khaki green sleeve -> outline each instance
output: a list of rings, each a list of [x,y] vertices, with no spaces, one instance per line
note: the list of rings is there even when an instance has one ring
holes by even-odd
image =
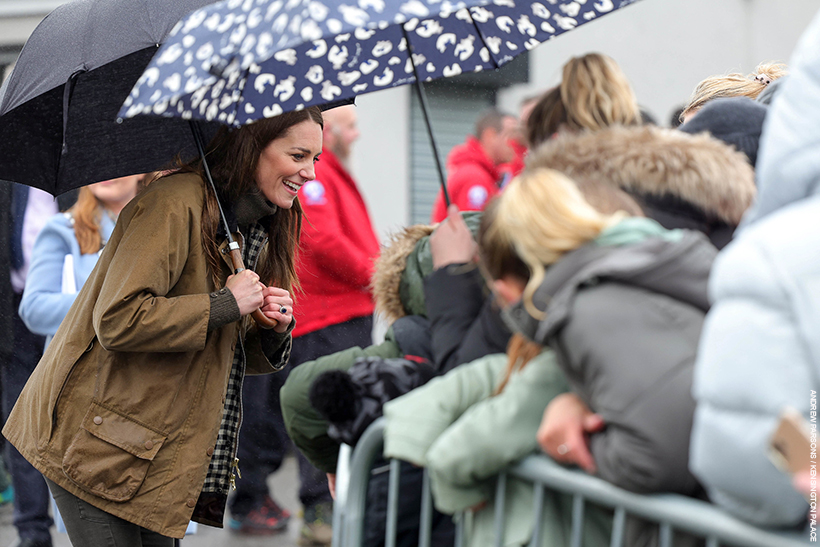
[[[327,473],[336,473],[339,445],[327,435],[328,424],[311,405],[309,399],[310,388],[316,377],[329,370],[350,370],[358,357],[373,357],[394,358],[402,356],[400,349],[392,338],[392,331],[388,331],[388,336],[383,343],[365,348],[355,347],[305,363],[292,370],[280,392],[282,413],[287,431],[292,441],[314,466]]]

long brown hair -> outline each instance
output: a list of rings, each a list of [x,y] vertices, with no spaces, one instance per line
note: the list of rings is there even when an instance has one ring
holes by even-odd
[[[79,190],[77,201],[69,210],[73,220],[73,226],[76,238],[79,244],[81,254],[91,254],[96,253],[102,248],[102,239],[100,231],[100,223],[102,212],[102,207],[99,201],[88,187],[83,187]]]
[[[79,244],[81,254],[91,254],[99,252],[103,245],[100,224],[105,207],[101,201],[95,196],[88,186],[80,188],[76,202],[68,210],[72,217],[75,236]],[[140,176],[137,182],[136,194],[140,193],[149,184],[160,176],[160,172],[149,172]]]
[[[528,339],[519,333],[514,333],[510,339],[507,349],[508,360],[504,377],[495,390],[494,395],[500,394],[505,388],[513,374],[522,370],[534,358],[543,351],[543,346]]]
[[[318,107],[310,107],[303,110],[283,114],[236,129],[222,127],[208,145],[206,153],[209,168],[220,196],[232,202],[242,195],[258,191],[256,173],[261,153],[270,142],[285,136],[290,128],[302,122],[310,120],[323,127],[322,114]],[[299,200],[295,197],[292,208],[279,210],[271,218],[268,230],[267,260],[256,268],[261,280],[265,285],[275,285],[290,291],[297,284],[296,265],[296,255],[302,223],[302,210]],[[202,217],[203,245],[211,275],[215,286],[220,287],[219,273],[222,261],[218,250],[217,235],[221,222],[217,201],[208,184]],[[205,180],[201,160],[195,160],[181,170],[197,172]]]

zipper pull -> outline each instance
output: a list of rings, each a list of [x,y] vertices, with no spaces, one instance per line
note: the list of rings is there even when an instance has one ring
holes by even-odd
[[[236,490],[236,480],[237,478],[241,479],[241,472],[238,466],[239,460],[238,458],[234,458],[234,462],[232,463],[230,475],[229,477],[230,487],[231,490]]]

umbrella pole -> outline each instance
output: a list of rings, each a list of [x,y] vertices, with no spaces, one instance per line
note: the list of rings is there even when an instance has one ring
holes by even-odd
[[[450,204],[450,197],[446,185],[441,162],[439,155],[428,112],[426,95],[413,58],[413,50],[406,30],[402,25],[402,32],[404,36],[415,80],[415,87],[417,91],[428,134],[431,144],[434,158],[446,206],[449,208]]]
[[[224,226],[230,254],[234,268],[234,274],[237,274],[245,270],[241,254],[239,245],[233,238],[220,202],[216,188],[210,172],[205,153],[201,131],[199,127],[194,120],[190,120],[189,123],[202,163],[203,169],[208,182],[213,190],[220,216]],[[259,308],[253,312],[252,317],[259,326],[270,329],[278,325],[278,321],[271,319],[264,315]]]

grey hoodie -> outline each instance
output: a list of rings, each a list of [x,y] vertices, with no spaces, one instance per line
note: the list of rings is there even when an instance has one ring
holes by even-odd
[[[547,313],[543,319],[533,318],[521,304],[511,308],[504,318],[519,332],[537,342],[550,346],[557,353],[559,364],[578,395],[607,422],[606,430],[591,437],[591,449],[601,477],[623,488],[642,493],[668,491],[691,495],[701,491],[698,483],[688,470],[688,453],[694,403],[691,394],[692,373],[702,323],[708,307],[706,295],[708,275],[716,250],[702,234],[686,231],[677,242],[656,236],[635,244],[603,247],[592,243],[570,253],[549,269],[532,302]]]

